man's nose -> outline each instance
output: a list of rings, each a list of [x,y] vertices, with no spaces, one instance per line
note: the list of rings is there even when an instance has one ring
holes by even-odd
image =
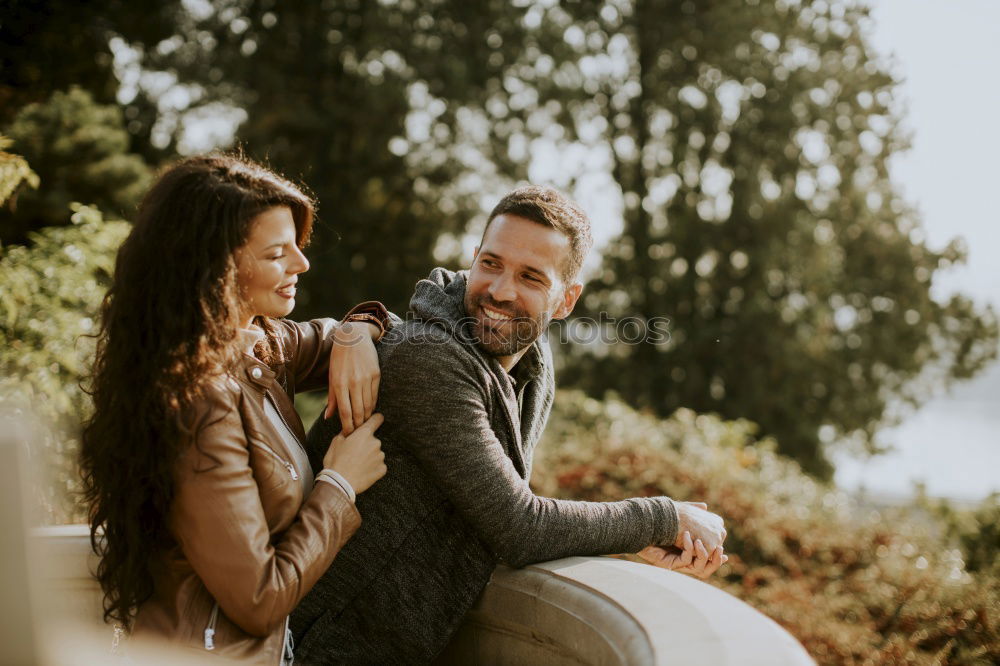
[[[516,299],[516,291],[514,288],[513,278],[505,273],[503,273],[495,278],[491,283],[489,289],[489,293],[492,299],[498,302],[508,302]]]

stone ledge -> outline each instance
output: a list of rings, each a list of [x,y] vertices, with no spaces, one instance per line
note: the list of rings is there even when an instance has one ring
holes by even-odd
[[[590,664],[596,665],[649,666],[677,663],[712,666],[796,666],[814,664],[800,644],[784,629],[748,605],[717,588],[687,576],[640,564],[603,557],[573,557],[516,569],[500,567],[437,664],[553,665]],[[30,540],[45,590],[59,595],[60,605],[79,618],[101,627],[99,589],[90,574],[97,561],[90,551],[89,532],[84,524],[34,529]]]
[[[722,666],[796,666],[814,663],[802,647],[786,630],[748,605],[717,588],[687,576],[641,564],[600,557],[573,557],[517,569],[500,567],[439,663],[542,664],[656,665],[677,663]]]

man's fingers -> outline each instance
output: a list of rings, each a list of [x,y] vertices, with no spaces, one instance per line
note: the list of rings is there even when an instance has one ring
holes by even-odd
[[[708,560],[708,553],[701,539],[695,540],[695,550],[696,558],[693,566],[699,574],[704,570]]]
[[[690,532],[684,531],[683,540],[684,548],[680,558],[683,565],[686,566],[690,565],[694,558],[694,549],[691,538]]]
[[[707,578],[716,572],[721,566],[727,558],[724,554],[722,546],[718,546],[713,552],[703,573],[703,577]]]
[[[690,502],[688,503],[692,505],[703,510],[707,510],[708,509],[708,505],[706,503],[702,502]]]

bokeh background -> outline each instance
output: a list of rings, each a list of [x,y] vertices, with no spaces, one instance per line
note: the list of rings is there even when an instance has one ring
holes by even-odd
[[[707,500],[731,523],[733,562],[714,582],[758,607],[792,630],[821,663],[994,663],[1000,659],[998,398],[999,223],[992,198],[1000,136],[995,120],[1000,8],[988,0],[941,3],[913,0],[185,0],[150,3],[1,0],[0,10],[0,259],[0,400],[6,409],[40,412],[52,427],[29,451],[51,480],[38,489],[47,522],[81,521],[75,466],[76,436],[89,408],[85,387],[97,309],[136,203],[158,169],[180,155],[235,147],[309,187],[321,204],[296,317],[335,315],[374,297],[403,313],[414,282],[435,265],[464,266],[493,204],[508,189],[524,181],[555,185],[576,197],[593,217],[598,244],[577,318],[669,318],[669,339],[655,344],[556,344],[562,392],[533,482],[541,493],[594,500],[656,492]],[[307,418],[322,396],[300,404]]]

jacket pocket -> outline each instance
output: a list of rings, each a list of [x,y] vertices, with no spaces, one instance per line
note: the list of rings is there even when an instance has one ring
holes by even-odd
[[[266,444],[255,439],[250,441],[251,449],[251,458],[250,463],[256,480],[262,494],[270,492],[291,482],[298,482],[299,476],[294,465]]]

